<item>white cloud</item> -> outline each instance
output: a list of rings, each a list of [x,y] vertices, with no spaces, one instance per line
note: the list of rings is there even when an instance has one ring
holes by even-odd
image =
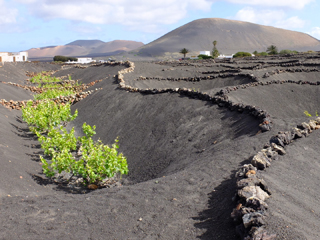
[[[98,26],[86,26],[75,24],[71,24],[67,27],[72,31],[74,31],[79,33],[83,35],[91,34],[95,34],[98,33],[102,31],[102,28]]]
[[[234,18],[238,20],[261,24],[266,25],[270,25],[274,22],[280,21],[280,20],[284,19],[285,15],[284,11],[280,10],[261,10],[259,11],[251,7],[246,7],[237,12],[236,16]]]
[[[263,10],[255,9],[251,7],[246,7],[237,12],[237,13],[234,18],[234,19],[244,21],[260,24],[265,25],[269,25],[281,28],[294,30],[295,29],[303,28],[306,22],[296,16],[288,18],[287,17],[286,13],[282,10]]]
[[[117,23],[131,27],[139,25],[143,28],[149,29],[153,29],[155,25],[164,24],[170,24],[175,23],[185,17],[189,9],[204,10],[202,11],[210,10],[212,2],[205,0],[164,0],[160,1],[140,0],[93,0],[89,1],[71,0],[66,1],[64,0],[14,0],[17,2],[27,5],[30,12],[34,15],[43,19],[47,20],[60,18],[75,21],[86,22],[96,24],[108,24]]]
[[[176,23],[187,16],[190,10],[210,11],[212,4],[218,0],[163,0],[159,1],[141,0],[91,0],[89,1],[81,0],[13,0],[14,2],[25,5],[31,14],[44,20],[63,19],[82,23],[101,24],[119,24],[125,26],[130,30],[137,30],[148,33],[159,33],[163,31],[163,25],[168,25]],[[244,4],[248,6],[263,7],[271,7],[271,10],[265,9],[257,11],[251,7],[246,7],[242,9],[236,14],[235,19],[257,23],[267,25],[271,25],[284,28],[295,26],[295,28],[301,28],[305,22],[297,17],[287,17],[283,7],[288,8],[299,9],[316,0],[242,0],[219,0],[226,2],[237,4]],[[2,15],[0,14],[0,23]],[[1,4],[0,6],[0,12],[1,14]],[[0,3],[4,1],[0,0]]]
[[[308,34],[318,39],[320,39],[320,27],[313,27],[311,31],[312,32],[307,32]]]
[[[276,21],[275,27],[277,27],[287,29],[297,29],[305,27],[306,21],[301,19],[296,16],[290,18],[281,20],[277,22]]]
[[[227,0],[228,2],[240,4],[253,5],[258,6],[277,7],[286,7],[296,9],[301,9],[308,4],[315,1],[316,0]]]
[[[0,0],[0,26],[2,25],[16,23],[16,19],[18,15],[18,10],[13,8],[9,8],[6,4],[4,0]]]

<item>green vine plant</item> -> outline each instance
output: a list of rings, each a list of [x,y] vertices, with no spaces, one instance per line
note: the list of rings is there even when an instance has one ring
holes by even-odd
[[[74,176],[81,178],[84,185],[95,184],[101,187],[107,179],[119,175],[128,174],[128,169],[127,160],[122,153],[118,153],[118,137],[110,147],[102,143],[100,139],[95,142],[92,138],[96,133],[96,126],[91,126],[86,123],[82,125],[83,136],[75,138],[75,131],[73,127],[69,132],[65,127],[66,123],[75,119],[78,114],[77,109],[72,115],[70,103],[63,105],[55,102],[46,98],[52,96],[44,95],[41,98],[38,93],[34,99],[44,99],[34,107],[33,101],[29,101],[26,106],[22,108],[22,116],[24,121],[28,123],[30,131],[37,135],[39,141],[44,152],[44,155],[39,157],[42,163],[43,172],[48,178],[53,178],[59,173],[65,172],[71,175],[70,179]]]
[[[308,111],[304,111],[304,114],[308,117],[312,117],[312,116]],[[315,116],[319,116],[317,110],[315,113]]]
[[[64,105],[55,103],[53,100],[44,100],[39,103],[35,106],[33,106],[33,101],[28,101],[25,107],[22,107],[22,117],[24,121],[28,123],[30,131],[35,134],[40,133],[44,133],[48,132],[48,130],[58,126],[63,123],[66,124],[66,122],[74,120],[78,114],[77,109],[73,115],[71,113],[70,102]]]
[[[60,82],[61,80],[55,77],[51,77],[48,72],[43,71],[43,72],[40,73],[30,79],[30,82],[33,83],[45,83]]]

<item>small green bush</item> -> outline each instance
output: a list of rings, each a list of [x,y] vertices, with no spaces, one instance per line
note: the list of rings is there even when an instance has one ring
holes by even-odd
[[[24,121],[30,125],[30,129],[33,133],[42,132],[46,132],[53,127],[57,127],[63,122],[74,120],[77,116],[78,112],[76,110],[73,116],[71,113],[70,104],[68,103],[64,105],[58,104],[51,100],[40,101],[34,108],[33,101],[29,101],[25,107],[22,107],[22,116]]]
[[[284,49],[286,50],[282,50],[278,53],[281,55],[290,54],[295,54],[299,52],[295,51]]]
[[[308,117],[312,117],[312,116],[308,111],[304,111],[304,114]],[[317,110],[315,113],[315,116],[319,116]]]
[[[42,84],[40,83],[45,83],[60,82],[61,80],[57,78],[46,75],[49,73],[45,72],[43,72],[38,74],[29,80],[31,81],[29,82],[33,83],[37,83]]]
[[[197,58],[202,59],[213,59],[213,57],[211,56],[206,55],[202,54],[201,54],[197,56],[199,57]]]
[[[266,52],[260,52],[259,55],[262,56],[268,56],[268,53]]]
[[[46,90],[40,94],[35,95],[34,98],[36,100],[48,99],[52,99],[61,96],[68,96],[76,93],[71,89],[48,89]]]
[[[268,53],[266,52],[260,52],[260,53],[256,51],[255,51],[252,53],[256,56],[268,56]]]
[[[53,61],[58,62],[66,62],[70,60],[71,61],[78,61],[78,59],[73,57],[69,57],[58,55],[56,56],[54,56]]]
[[[247,52],[238,52],[232,56],[235,58],[240,57],[250,57],[253,55],[251,53]]]
[[[60,129],[54,129],[48,133],[48,137],[40,136],[41,147],[42,147],[47,155],[51,156],[50,164],[44,157],[40,156],[44,172],[49,177],[53,177],[56,172],[60,173],[64,171],[76,176],[80,176],[88,183],[97,183],[97,184],[107,177],[113,177],[116,173],[124,174],[128,173],[127,161],[126,160],[122,153],[118,153],[118,139],[116,139],[114,144],[110,147],[104,144],[99,140],[95,142],[91,139],[95,132],[95,126],[92,127],[84,122],[82,128],[85,135],[77,138],[74,137],[74,129],[73,127],[69,134],[62,126]],[[78,148],[82,156],[78,157],[71,153]]]
[[[64,171],[74,176],[79,176],[83,178],[85,184],[90,183],[98,184],[106,178],[113,177],[116,173],[125,174],[129,173],[126,159],[122,153],[118,153],[118,137],[112,146],[105,145],[99,140],[94,142],[92,137],[95,133],[95,126],[92,127],[84,122],[82,128],[84,136],[76,138],[74,134],[75,131],[73,127],[70,132],[63,126],[65,122],[74,120],[77,116],[77,109],[72,116],[71,111],[70,104],[58,104],[47,98],[52,98],[58,95],[64,94],[68,95],[71,90],[65,89],[57,89],[57,84],[45,84],[46,91],[40,94],[35,95],[35,99],[43,99],[35,107],[33,101],[29,101],[26,106],[22,108],[22,114],[23,120],[27,122],[31,131],[36,134],[43,150],[45,155],[51,158],[49,160],[43,156],[40,156],[44,174],[49,177],[53,177],[57,173]],[[52,77],[48,76],[47,82],[52,82]],[[35,82],[42,82],[39,77]],[[78,150],[77,154],[74,153]]]

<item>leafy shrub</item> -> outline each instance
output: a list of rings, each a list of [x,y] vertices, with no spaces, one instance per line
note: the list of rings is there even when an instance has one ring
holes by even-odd
[[[295,54],[299,52],[295,51],[284,49],[286,50],[282,50],[278,53],[281,55],[290,54]]]
[[[118,139],[116,139],[114,144],[110,147],[104,144],[99,140],[95,142],[91,139],[95,132],[95,126],[92,127],[84,123],[82,127],[85,136],[76,138],[74,136],[74,129],[72,129],[69,134],[62,126],[59,131],[56,129],[48,133],[48,137],[42,136],[40,138],[41,146],[45,151],[45,153],[52,157],[50,164],[46,159],[41,156],[41,161],[43,164],[44,173],[49,177],[53,177],[56,172],[60,173],[63,171],[70,173],[73,175],[80,176],[88,183],[98,183],[107,177],[113,177],[116,173],[127,174],[128,172],[127,162],[122,153],[118,153]],[[79,158],[75,157],[71,152],[79,148],[81,155]]]
[[[22,107],[22,116],[24,121],[30,125],[30,129],[33,133],[42,132],[46,132],[53,127],[57,127],[59,125],[63,122],[74,120],[77,116],[78,112],[76,110],[73,116],[71,113],[70,104],[68,103],[64,105],[58,104],[51,100],[46,100],[42,101],[35,106],[33,106],[33,101],[29,101],[25,107]]]
[[[253,55],[251,53],[247,52],[238,52],[232,56],[235,58],[240,57],[250,57]]]
[[[128,174],[128,168],[126,159],[122,153],[118,153],[118,139],[116,139],[114,144],[110,147],[104,144],[99,140],[94,142],[92,136],[96,134],[95,130],[95,126],[92,127],[84,122],[82,128],[84,136],[76,138],[74,134],[75,132],[74,127],[69,132],[63,126],[65,122],[73,120],[77,117],[77,109],[72,116],[69,102],[63,105],[47,99],[63,94],[67,95],[74,90],[61,89],[61,86],[69,86],[69,84],[64,85],[50,84],[44,84],[46,91],[40,94],[35,95],[35,99],[43,99],[35,107],[33,101],[29,101],[26,106],[22,108],[22,114],[23,120],[27,122],[31,131],[36,134],[43,150],[45,155],[51,158],[48,161],[44,156],[40,156],[44,174],[49,177],[55,176],[56,172],[60,173],[64,171],[83,178],[85,183],[94,183],[98,184],[106,178],[111,177],[118,173],[123,174]],[[35,82],[43,82],[41,73]],[[49,76],[46,82],[52,82]],[[77,154],[74,153],[78,150]]]
[[[48,133],[47,136],[44,136],[39,133],[37,134],[39,139],[38,139],[41,144],[42,149],[44,150],[44,154],[53,157],[56,153],[61,152],[65,149],[69,151],[73,151],[77,149],[77,141],[74,135],[75,130],[72,128],[69,134],[66,129],[62,126],[59,127],[61,128],[51,128]]]
[[[268,56],[268,53],[266,52],[260,52],[259,55],[262,56]]]
[[[68,96],[76,93],[71,89],[48,89],[46,90],[40,94],[35,95],[34,98],[36,100],[48,99],[52,99],[61,96]]]
[[[256,56],[268,56],[268,53],[266,52],[260,52],[260,53],[256,51],[255,51],[252,53]]]
[[[197,58],[202,59],[211,59],[214,57],[206,55],[202,54],[201,54],[197,56],[199,57]]]
[[[304,114],[308,117],[312,117],[312,116],[308,111],[304,111]],[[317,110],[315,113],[315,116],[319,116]]]
[[[70,60],[71,61],[78,61],[78,59],[73,57],[69,57],[58,55],[56,56],[54,56],[53,61],[58,62],[66,62]]]
[[[43,72],[41,73],[40,73],[30,79],[30,82],[33,83],[37,83],[42,84],[40,83],[45,83],[60,82],[61,80],[54,77],[49,76],[48,77],[47,72]]]
[[[276,46],[275,45],[271,45],[267,48],[266,52],[270,55],[277,55],[278,54],[278,50]]]

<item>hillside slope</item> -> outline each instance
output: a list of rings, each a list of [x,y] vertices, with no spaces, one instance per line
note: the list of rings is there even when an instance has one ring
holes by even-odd
[[[81,56],[87,56],[89,55],[93,57],[96,55],[100,55],[102,54],[106,56],[111,55],[115,52],[120,51],[129,51],[143,46],[143,43],[141,42],[122,40],[116,40],[109,42],[105,42],[98,40],[76,40],[76,41],[69,43],[65,45],[45,47],[41,48],[33,48],[27,51],[29,55],[29,58],[34,58],[53,57],[57,55],[70,56],[80,57]]]
[[[221,53],[230,54],[240,51],[246,51],[251,52],[256,51],[265,51],[268,46],[275,45],[280,49],[288,49],[301,51],[310,50],[320,50],[320,45],[318,40],[304,33],[286,30],[278,28],[239,21],[214,18],[207,18],[193,21],[178,28],[168,33],[156,40],[138,49],[140,53],[147,56],[164,55],[169,52],[172,53],[178,53],[183,48],[187,48],[190,52],[199,54],[199,51],[212,50],[213,46],[212,42],[216,39],[218,49]]]

